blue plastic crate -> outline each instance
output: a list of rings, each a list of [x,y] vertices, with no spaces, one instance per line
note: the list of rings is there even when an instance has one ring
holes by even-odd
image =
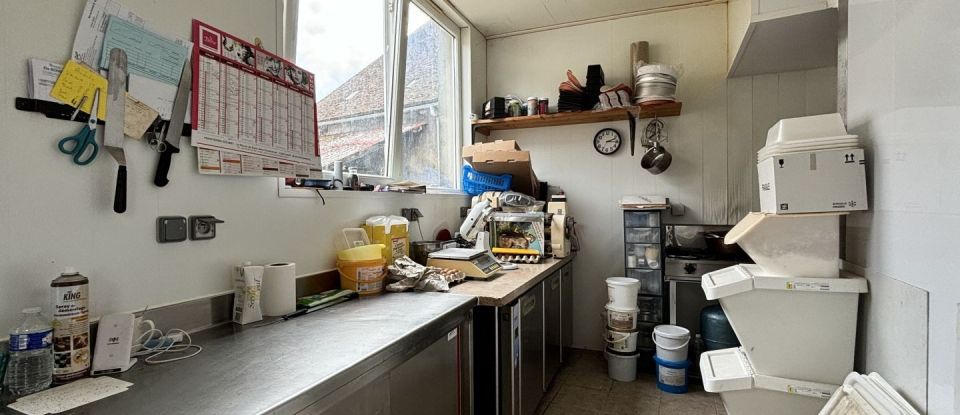
[[[512,175],[508,174],[497,175],[486,173],[478,172],[468,165],[464,165],[462,171],[462,187],[464,192],[470,195],[475,196],[487,191],[506,191],[510,190]]]

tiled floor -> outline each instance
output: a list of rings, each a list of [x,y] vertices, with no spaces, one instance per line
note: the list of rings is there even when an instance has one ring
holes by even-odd
[[[686,394],[671,394],[660,391],[652,374],[640,373],[636,381],[627,383],[613,381],[607,375],[606,362],[601,352],[578,350],[573,350],[570,354],[570,359],[564,366],[540,404],[536,414],[549,415],[707,415],[726,415],[718,395],[704,392],[699,384],[691,384],[690,391]]]

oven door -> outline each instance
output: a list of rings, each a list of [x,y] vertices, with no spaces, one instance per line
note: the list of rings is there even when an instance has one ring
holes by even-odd
[[[716,300],[707,300],[701,286],[701,276],[667,276],[666,279],[669,283],[670,317],[670,324],[682,326],[690,330],[692,340],[700,333],[700,314],[703,308],[718,303]]]

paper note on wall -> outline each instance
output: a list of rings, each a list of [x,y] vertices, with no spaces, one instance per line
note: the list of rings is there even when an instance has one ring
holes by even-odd
[[[88,0],[84,8],[74,41],[72,51],[73,58],[85,63],[91,67],[96,67],[100,61],[103,40],[109,17],[115,15],[121,16],[128,20],[140,25],[144,25],[144,20],[118,1],[110,0]]]
[[[93,97],[93,90],[98,87],[82,86],[86,82],[93,82],[99,85],[101,91],[98,115],[99,120],[105,120],[106,94],[106,79],[102,83],[98,81],[90,81],[86,78],[102,78],[86,66],[75,61],[70,61],[81,69],[70,68],[78,73],[72,73],[60,83],[60,88],[55,95],[54,90],[61,78],[63,66],[49,63],[45,64],[46,69],[44,76],[55,81],[46,96],[55,98],[66,104],[76,107],[84,95],[87,99],[81,111],[89,113],[92,105]],[[133,97],[128,93],[125,98],[124,134],[132,138],[139,139],[153,123],[159,114],[157,110]],[[67,66],[72,66],[69,61]]]
[[[80,109],[80,110],[87,113],[91,113],[95,89],[100,89],[99,103],[97,113],[97,117],[103,121],[106,117],[107,87],[107,79],[80,62],[75,60],[71,60],[66,63],[51,92],[51,96],[75,108],[79,105],[83,97],[87,97]]]
[[[147,130],[153,123],[159,115],[157,111],[127,94],[125,104],[124,130],[124,134],[129,137],[136,139],[140,139]]]
[[[109,51],[115,48],[123,49],[127,54],[129,72],[172,85],[178,85],[183,65],[187,58],[188,50],[184,45],[152,32],[142,27],[116,16],[111,16],[105,34],[104,42],[101,54],[100,67],[107,68],[109,59]]]
[[[39,59],[30,59],[28,66],[28,76],[29,80],[28,87],[28,98],[37,99],[47,101],[52,101],[50,94],[55,83],[63,69],[63,65]]]
[[[128,7],[115,0],[87,0],[73,43],[73,58],[85,63],[94,69],[100,65],[101,55],[109,55],[109,53],[102,53],[108,24],[111,16],[118,16],[127,22],[138,27],[150,27],[145,20]],[[176,91],[176,84],[171,84],[146,77],[132,72],[129,76],[128,92],[133,97],[158,111],[162,119],[169,120]],[[168,39],[179,45],[183,46],[188,52],[193,49],[192,43],[183,39],[172,37]]]

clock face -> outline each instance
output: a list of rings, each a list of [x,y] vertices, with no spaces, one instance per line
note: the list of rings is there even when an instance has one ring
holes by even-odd
[[[615,130],[608,128],[601,130],[595,135],[593,143],[597,152],[604,155],[610,155],[616,152],[621,146],[622,142],[620,134]]]

